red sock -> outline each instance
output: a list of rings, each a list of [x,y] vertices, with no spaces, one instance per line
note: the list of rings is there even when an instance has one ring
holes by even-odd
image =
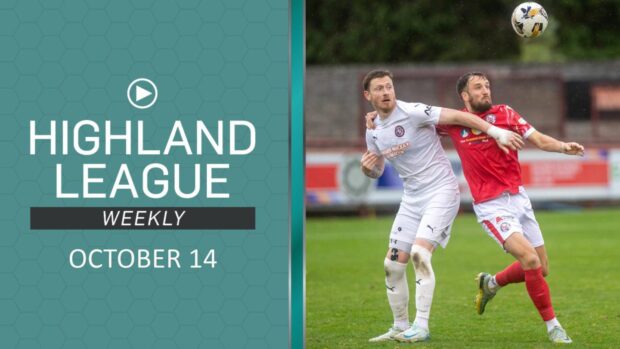
[[[499,272],[495,275],[495,279],[498,285],[503,286],[512,283],[519,283],[525,281],[525,274],[519,262],[515,260],[515,262],[511,264],[503,270]]]
[[[528,293],[541,316],[544,321],[552,320],[555,317],[551,302],[551,298],[549,288],[542,274],[542,267],[524,271],[525,277],[525,282]]]

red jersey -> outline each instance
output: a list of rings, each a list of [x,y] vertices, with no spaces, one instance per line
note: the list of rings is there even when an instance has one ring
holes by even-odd
[[[494,139],[481,131],[458,125],[443,125],[442,130],[450,136],[461,160],[465,177],[468,183],[475,203],[480,203],[497,197],[505,192],[516,194],[522,184],[521,171],[517,152],[510,150],[509,154],[505,154],[497,145]],[[511,130],[526,138],[536,130],[522,117],[517,112],[507,105],[493,105],[488,111],[475,114],[490,123],[500,128]]]

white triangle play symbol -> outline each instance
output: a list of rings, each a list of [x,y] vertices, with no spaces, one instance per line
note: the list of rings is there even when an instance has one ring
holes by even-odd
[[[136,102],[141,100],[153,94],[149,91],[136,85],[135,94],[135,100]]]

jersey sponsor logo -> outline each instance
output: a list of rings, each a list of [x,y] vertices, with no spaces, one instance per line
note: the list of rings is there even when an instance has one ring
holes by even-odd
[[[391,159],[401,155],[405,153],[406,149],[410,146],[410,142],[406,142],[391,147],[386,149],[382,151],[382,155],[386,157],[386,159]]]
[[[503,222],[500,226],[500,230],[505,233],[509,231],[511,227],[511,225],[507,222]]]
[[[494,124],[496,121],[496,115],[492,114],[488,114],[485,118],[485,120],[489,123]]]
[[[480,135],[475,137],[471,137],[466,139],[461,140],[460,143],[472,145],[477,144],[484,143],[488,142],[490,138],[485,134]]]
[[[461,137],[463,138],[460,142],[460,143],[467,144],[477,144],[483,142],[487,142],[489,138],[486,134],[479,130],[471,128],[462,128],[460,132]]]
[[[405,134],[405,130],[403,126],[398,125],[398,126],[395,127],[395,134],[397,137],[401,137]]]

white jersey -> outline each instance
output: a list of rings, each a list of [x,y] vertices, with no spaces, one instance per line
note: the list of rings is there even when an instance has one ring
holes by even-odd
[[[409,195],[448,188],[453,189],[458,188],[458,184],[449,162],[441,145],[435,126],[438,122],[441,108],[418,103],[408,103],[398,100],[394,110],[385,120],[378,117],[374,119],[376,129],[366,131],[366,142],[369,151],[381,155],[390,162],[404,182],[404,195]]]

